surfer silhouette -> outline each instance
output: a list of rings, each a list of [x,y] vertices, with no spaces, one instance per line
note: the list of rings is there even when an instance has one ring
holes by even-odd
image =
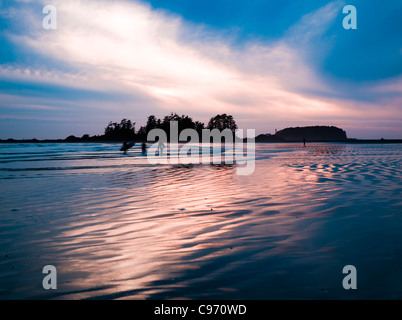
[[[146,143],[142,143],[142,153],[145,154],[146,152]]]
[[[127,152],[127,150],[134,146],[135,143],[134,142],[128,143],[126,142],[128,141],[124,141],[124,142],[120,150],[121,151],[123,151],[125,155]]]

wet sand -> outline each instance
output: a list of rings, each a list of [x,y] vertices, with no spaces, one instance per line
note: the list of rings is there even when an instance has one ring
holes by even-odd
[[[255,173],[250,176],[236,176],[236,165],[151,166],[140,154],[140,146],[136,146],[125,156],[118,152],[119,144],[78,144],[4,145],[0,146],[0,201],[0,299],[322,299],[402,299],[402,144],[376,145],[312,144],[305,148],[298,144],[257,144]],[[47,291],[42,288],[42,267],[51,264],[58,269],[58,290]],[[358,274],[358,290],[344,290],[342,268],[350,264],[356,266]]]

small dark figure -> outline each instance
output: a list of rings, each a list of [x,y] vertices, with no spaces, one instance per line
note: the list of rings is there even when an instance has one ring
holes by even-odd
[[[124,154],[127,154],[128,146],[128,145],[127,141],[124,141],[122,149],[124,150]]]
[[[304,137],[303,142],[304,148],[306,145],[306,139]]]
[[[146,143],[142,143],[142,153],[145,154],[146,152]]]
[[[125,140],[121,148],[120,147],[120,151],[121,151],[125,152],[123,153],[126,154],[128,149],[132,148],[135,144],[135,142],[126,143],[128,142],[126,141]]]
[[[164,143],[161,141],[160,140],[158,145],[159,155],[161,155],[163,154],[163,151],[165,147]]]

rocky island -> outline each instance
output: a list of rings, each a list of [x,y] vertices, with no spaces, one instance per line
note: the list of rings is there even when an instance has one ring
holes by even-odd
[[[308,126],[306,127],[298,127],[286,128],[275,133],[275,135],[260,135],[256,137],[256,142],[300,142],[304,141],[313,142],[344,142],[348,140],[345,130],[332,126]]]

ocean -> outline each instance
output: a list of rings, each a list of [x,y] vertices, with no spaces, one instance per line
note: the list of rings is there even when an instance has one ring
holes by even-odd
[[[402,144],[343,144],[339,143],[283,144],[256,144],[254,174],[241,176],[237,174],[238,164],[151,165],[141,153],[141,145],[136,145],[125,155],[119,151],[120,144],[82,143],[51,143],[21,144],[0,144],[0,299],[314,299],[402,299]],[[46,264],[57,268],[57,290],[45,290],[42,284]],[[357,271],[356,289],[345,289],[343,267],[353,265]]]

